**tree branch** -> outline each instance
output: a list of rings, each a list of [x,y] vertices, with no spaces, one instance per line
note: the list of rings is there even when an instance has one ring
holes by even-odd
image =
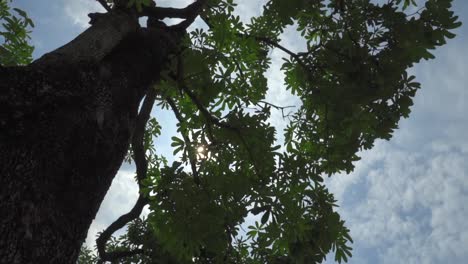
[[[103,7],[106,11],[110,12],[111,10],[110,6],[109,6],[105,0],[97,0]]]
[[[105,250],[106,244],[114,232],[125,226],[126,224],[135,219],[140,215],[143,208],[148,202],[147,198],[140,194],[139,198],[133,208],[127,213],[121,216],[103,231],[100,235],[96,240],[96,244],[101,264],[102,262],[109,261],[113,261],[119,258],[124,257],[131,256],[137,254],[143,253],[143,250],[139,249],[130,251],[122,251],[106,252]]]
[[[270,103],[266,101],[260,100],[259,103],[263,103],[264,104],[263,108],[264,107],[269,106],[275,108],[276,110],[280,110],[282,114],[283,119],[284,118],[290,115],[290,113],[286,115],[284,114],[284,110],[288,108],[293,108],[298,107],[294,105],[284,106],[280,106]],[[258,107],[262,107],[263,106],[260,106]],[[258,103],[257,105],[259,105]]]
[[[121,216],[103,231],[96,240],[96,244],[100,259],[100,263],[107,261],[112,261],[121,258],[143,253],[143,249],[139,249],[130,251],[124,251],[106,252],[106,244],[114,232],[123,227],[131,221],[139,217],[144,207],[148,202],[148,198],[141,193],[142,184],[142,180],[146,178],[147,172],[147,162],[143,143],[146,124],[150,116],[151,111],[153,107],[156,96],[156,91],[155,87],[150,87],[147,92],[145,99],[136,120],[135,128],[132,140],[132,146],[137,175],[137,180],[140,191],[137,201],[131,210],[127,213]]]
[[[185,30],[187,28],[193,23],[195,19],[200,13],[203,9],[207,1],[208,0],[198,0],[192,4],[188,7],[192,6],[190,11],[188,15],[185,20],[178,24],[170,27],[171,29],[179,31],[181,30]]]
[[[132,140],[132,146],[138,181],[140,186],[142,179],[146,178],[147,171],[147,162],[143,143],[145,131],[146,124],[150,117],[150,114],[153,107],[156,96],[156,87],[151,87],[148,91],[145,99],[139,113],[137,117],[135,128]]]
[[[189,150],[189,159],[191,167],[194,177],[194,182],[199,186],[200,182],[198,171],[196,167],[196,162],[193,158],[192,154],[193,150]],[[174,113],[174,114],[181,125],[184,121],[184,120],[174,101],[170,98],[166,98],[166,100],[170,106]],[[185,131],[181,131],[182,137],[183,135],[184,140],[187,144],[191,145],[191,142],[187,134],[187,131],[183,130]]]
[[[207,0],[197,0],[184,8],[175,8],[165,7],[149,6],[143,7],[142,12],[138,15],[142,16],[146,16],[161,20],[165,18],[180,18],[185,20],[180,23],[170,27],[168,27],[174,30],[185,30],[189,26],[190,26],[206,4]]]
[[[255,160],[249,145],[248,145],[243,136],[239,127],[232,126],[226,123],[221,121],[216,117],[211,114],[201,103],[195,95],[188,89],[184,86],[181,86],[182,90],[189,96],[192,101],[197,107],[199,110],[205,117],[209,123],[213,123],[219,127],[234,131],[246,149],[248,153],[250,159],[251,159],[254,170],[257,175],[260,175],[258,168],[257,168]]]
[[[102,14],[99,19],[96,20],[93,25],[67,44],[51,52],[44,55],[33,63],[36,64],[45,63],[56,64],[89,62],[96,62],[100,61],[112,51],[117,46],[121,43],[121,42],[129,33],[136,32],[139,26],[137,20],[127,13],[119,11]]]
[[[306,70],[309,70],[309,68],[296,53],[293,52],[276,42],[266,37],[256,36],[249,36],[252,37],[259,41],[263,42],[267,44],[275,47],[281,50],[286,53],[292,57],[296,60],[298,64]]]
[[[201,113],[202,111],[202,113],[209,122],[214,124],[220,127],[229,129],[233,130],[237,130],[239,129],[221,121],[210,113],[202,104],[195,95],[194,93],[193,93],[188,89],[184,86],[182,84],[181,88],[189,97],[196,106]]]
[[[301,67],[302,67],[306,70],[309,70],[308,66],[303,62],[299,55],[295,53],[283,46],[277,42],[270,39],[270,38],[259,36],[245,35],[247,34],[238,33],[237,35],[240,37],[249,37],[253,38],[258,41],[266,43],[268,45],[273,46],[281,50],[289,55],[295,59]],[[209,28],[213,28],[211,24],[206,16],[201,16],[202,19]]]

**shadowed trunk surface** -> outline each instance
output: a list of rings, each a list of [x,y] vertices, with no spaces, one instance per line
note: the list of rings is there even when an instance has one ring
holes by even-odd
[[[149,86],[159,78],[159,74],[168,56],[175,47],[175,37],[163,30],[140,28],[135,19],[129,16],[122,18],[123,14],[109,14],[70,43],[27,66],[21,67],[0,68],[0,263],[75,263],[82,243],[86,237],[88,229],[126,153],[131,137],[139,104]]]

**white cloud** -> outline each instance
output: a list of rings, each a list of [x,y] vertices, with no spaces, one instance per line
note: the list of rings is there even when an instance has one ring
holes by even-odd
[[[329,186],[333,192],[338,194],[339,202],[344,205],[339,209],[351,230],[357,248],[354,253],[362,257],[359,249],[372,248],[378,252],[379,263],[400,263],[403,258],[405,263],[457,263],[468,256],[466,245],[468,234],[468,224],[465,220],[468,215],[468,210],[465,205],[468,200],[468,164],[464,161],[468,160],[468,155],[456,149],[411,151],[403,150],[392,144],[384,143],[365,155],[363,160],[369,155],[375,153],[378,158],[370,163],[381,163],[373,168],[370,164],[358,165],[351,181],[339,180],[348,176],[335,177],[330,180]],[[349,192],[353,189],[357,189],[364,193],[359,200],[349,204],[345,199],[352,198]],[[351,263],[359,263],[352,259]],[[454,260],[447,262],[443,259]]]

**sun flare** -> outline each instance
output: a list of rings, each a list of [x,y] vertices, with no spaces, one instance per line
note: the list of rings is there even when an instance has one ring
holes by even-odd
[[[203,146],[199,146],[197,149],[197,153],[202,154],[205,152],[205,148]]]

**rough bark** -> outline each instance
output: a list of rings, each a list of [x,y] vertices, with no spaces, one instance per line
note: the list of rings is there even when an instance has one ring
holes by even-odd
[[[86,237],[87,231],[126,153],[132,133],[139,104],[149,86],[157,80],[165,62],[176,46],[177,37],[164,30],[139,28],[135,18],[116,13],[107,15],[70,43],[25,67],[0,68],[0,263],[75,263],[82,243]]]

